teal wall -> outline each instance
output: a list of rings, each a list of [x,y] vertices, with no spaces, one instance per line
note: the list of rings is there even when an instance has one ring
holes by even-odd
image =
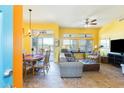
[[[12,76],[8,77],[4,77],[4,72],[8,69],[13,69],[13,6],[9,5],[11,6],[5,5],[0,5],[0,11],[3,11],[0,14],[0,87],[10,87],[8,86],[13,85],[13,83]]]
[[[2,12],[0,11],[0,88],[2,85],[1,84],[3,84],[2,78],[3,74],[3,66],[2,55],[2,51],[1,53],[2,49],[2,41],[1,43],[2,39]]]

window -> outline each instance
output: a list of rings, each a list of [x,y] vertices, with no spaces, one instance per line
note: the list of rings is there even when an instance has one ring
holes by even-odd
[[[65,48],[72,49],[78,49],[78,40],[72,40],[68,39],[70,40],[63,40],[63,45]]]
[[[91,40],[79,40],[79,47],[81,51],[86,52],[91,52],[93,48],[93,41]]]
[[[78,40],[71,40],[71,49],[77,50],[78,48]]]
[[[107,56],[107,53],[110,52],[110,39],[108,38],[104,39],[102,39],[100,43],[103,47],[100,49],[100,52],[101,56]]]
[[[54,45],[54,41],[53,38],[38,38],[38,47],[40,48],[44,47],[42,48],[48,48],[49,46],[53,46]]]
[[[80,51],[85,52],[91,52],[93,49],[93,40],[89,38],[93,38],[93,35],[91,34],[64,34],[63,38],[64,36],[63,44],[64,48],[71,49],[72,50],[76,50],[76,51],[80,49]]]
[[[70,45],[71,41],[69,40],[63,40],[63,45]]]
[[[71,45],[71,40],[63,40],[63,47],[67,49],[70,49]]]
[[[94,36],[91,34],[85,34],[85,38],[92,38]]]
[[[105,49],[109,51],[110,49],[110,39],[102,39],[100,43],[101,43],[102,46],[103,44],[103,49]]]
[[[91,34],[64,34],[64,38],[92,38],[94,36]]]
[[[55,46],[54,45],[54,39],[52,38],[32,38],[32,45],[34,49],[34,52],[38,53],[38,52],[41,48],[45,48],[43,49],[48,48]],[[53,50],[53,49],[52,48],[52,50]]]
[[[85,52],[91,52],[93,49],[93,40],[63,40],[63,44],[64,48],[71,49],[71,50],[75,50],[78,51],[76,50],[80,49],[80,51]]]

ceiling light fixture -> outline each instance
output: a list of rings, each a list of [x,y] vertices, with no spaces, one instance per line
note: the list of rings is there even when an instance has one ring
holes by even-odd
[[[31,21],[31,15],[32,9],[28,9],[29,13],[29,24],[28,22],[29,26],[28,33],[26,30],[26,33],[23,27],[23,32],[24,36],[28,36],[31,37],[32,35],[32,29],[31,24],[32,26]]]
[[[31,15],[32,9],[29,9],[29,25],[28,36],[31,37],[31,33],[32,29],[31,24],[32,26],[31,21]]]

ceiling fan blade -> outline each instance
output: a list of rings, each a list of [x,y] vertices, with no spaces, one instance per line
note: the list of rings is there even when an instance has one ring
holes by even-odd
[[[120,18],[122,19],[119,19],[119,21],[123,21],[124,19],[124,18]]]
[[[93,22],[97,21],[97,19],[93,19],[93,20],[90,21]]]
[[[90,25],[97,25],[97,23],[90,23]]]

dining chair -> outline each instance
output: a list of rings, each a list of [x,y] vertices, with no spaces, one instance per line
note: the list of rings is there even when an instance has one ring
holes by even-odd
[[[45,77],[45,66],[44,62],[45,58],[44,58],[41,60],[37,61],[35,65],[34,64],[34,69],[35,69],[33,73],[38,72],[40,71],[38,70],[42,70],[42,72],[44,75]]]
[[[27,63],[24,59],[24,53],[23,56],[23,69],[24,77],[26,77],[30,69],[32,69],[32,64],[28,62]]]
[[[45,60],[44,61],[45,69],[47,72],[48,73],[50,66],[49,58],[50,56],[50,50],[48,50],[47,52],[46,50]]]
[[[32,65],[27,62],[23,62],[23,67],[24,77],[26,77],[30,69],[32,69]]]
[[[45,74],[43,75],[47,74],[45,72],[49,73],[48,72],[50,67],[49,59],[50,53],[50,51],[46,51],[44,52],[45,54],[44,53],[45,57],[41,60],[37,61],[35,65],[34,64],[34,69],[37,69],[33,71],[35,72],[32,73],[39,72],[39,70],[43,70],[41,71]]]
[[[45,50],[42,48],[38,51],[42,54],[44,54]]]

